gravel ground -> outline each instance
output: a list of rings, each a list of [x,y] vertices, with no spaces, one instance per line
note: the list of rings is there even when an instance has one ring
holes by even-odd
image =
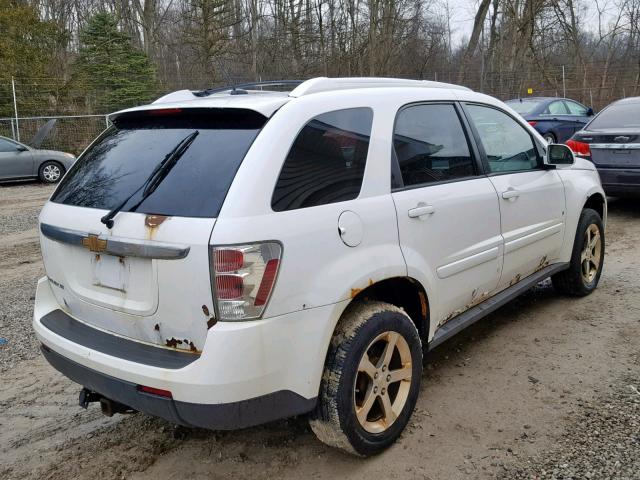
[[[553,448],[535,456],[508,466],[501,478],[508,479],[608,479],[630,480],[640,478],[640,390],[640,376],[631,376],[613,386],[610,392],[594,401],[584,400],[577,400],[571,425]],[[526,429],[521,439],[526,439],[528,435]]]
[[[221,432],[177,428],[165,421],[139,414],[106,418],[95,405],[84,411],[77,406],[78,386],[56,372],[38,354],[37,343],[31,329],[32,303],[37,279],[43,275],[35,216],[53,188],[33,183],[0,186],[0,336],[9,342],[0,348],[0,480],[81,478],[158,480],[186,476],[196,479],[237,478],[257,480],[286,479],[384,478],[433,480],[482,479],[640,479],[640,401],[640,275],[640,253],[636,247],[640,232],[640,209],[635,202],[611,201],[604,275],[597,291],[583,299],[559,297],[546,281],[427,355],[420,397],[411,422],[399,441],[384,454],[365,460],[352,457],[318,443],[302,417],[239,431]]]
[[[37,232],[37,218],[42,205],[51,194],[54,187],[37,183],[18,183],[16,184],[0,184],[0,273],[0,290],[2,297],[0,308],[0,338],[5,339],[7,343],[0,347],[0,372],[15,366],[18,362],[35,357],[38,352],[38,344],[31,328],[30,321],[33,311],[33,302],[37,280],[45,274],[42,267]]]

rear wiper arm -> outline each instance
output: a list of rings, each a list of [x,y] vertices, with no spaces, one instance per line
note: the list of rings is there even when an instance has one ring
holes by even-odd
[[[129,210],[135,211],[145,199],[149,197],[166,177],[171,170],[200,133],[197,129],[178,143],[154,169],[144,182],[134,191],[119,204],[111,210],[99,220],[110,229],[112,228],[114,223],[113,219],[131,199],[135,195],[144,188],[142,198]]]

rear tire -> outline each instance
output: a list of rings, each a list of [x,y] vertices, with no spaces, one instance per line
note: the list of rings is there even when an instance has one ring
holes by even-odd
[[[38,174],[39,179],[44,183],[52,184],[57,182],[61,179],[65,172],[64,167],[57,162],[53,161],[46,161],[40,166]]]
[[[594,210],[586,207],[581,213],[575,237],[570,265],[568,269],[552,276],[552,282],[555,289],[561,293],[573,296],[585,296],[591,293],[597,286],[603,269],[605,250],[605,235],[601,216]]]
[[[401,308],[382,302],[364,302],[351,305],[339,323],[330,344],[320,389],[318,405],[310,421],[311,428],[322,442],[357,455],[368,456],[379,453],[395,442],[406,426],[415,406],[419,392],[422,369],[422,352],[419,334],[410,317]]]

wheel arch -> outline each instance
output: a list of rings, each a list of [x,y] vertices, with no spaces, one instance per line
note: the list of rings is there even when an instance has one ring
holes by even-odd
[[[371,284],[365,288],[360,290],[352,290],[351,300],[345,309],[346,312],[349,305],[358,302],[372,300],[385,302],[396,306],[403,309],[408,315],[414,323],[420,335],[422,341],[425,346],[428,340],[430,321],[430,307],[429,298],[426,291],[420,282],[413,278],[408,276],[397,276],[384,279]]]
[[[590,208],[596,211],[600,216],[604,223],[606,219],[606,201],[603,195],[599,192],[595,192],[588,196],[583,206],[583,210],[586,208]]]

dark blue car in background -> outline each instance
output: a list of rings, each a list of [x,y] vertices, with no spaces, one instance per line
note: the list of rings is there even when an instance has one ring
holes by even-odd
[[[554,97],[527,97],[505,101],[506,103],[526,120],[550,143],[563,143],[570,138],[576,132],[582,129],[594,114],[593,109],[585,106],[573,100]]]

